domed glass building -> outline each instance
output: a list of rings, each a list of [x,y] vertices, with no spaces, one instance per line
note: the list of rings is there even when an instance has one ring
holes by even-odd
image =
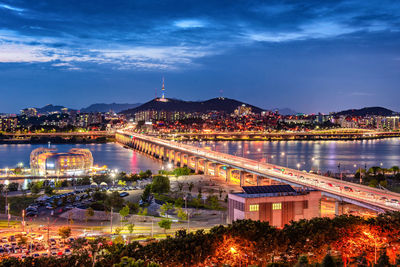
[[[41,148],[37,148],[31,152],[30,159],[30,163],[32,175],[37,175],[41,176],[50,175],[82,175],[90,172],[93,165],[93,160],[92,153],[87,149],[81,149],[75,148],[68,151],[69,152],[57,153],[57,149]]]

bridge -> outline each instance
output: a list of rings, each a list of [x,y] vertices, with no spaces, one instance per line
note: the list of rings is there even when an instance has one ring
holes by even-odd
[[[191,132],[167,133],[158,133],[153,136],[159,136],[165,139],[187,141],[190,140],[351,140],[374,139],[396,137],[400,137],[400,132],[396,131],[375,131],[371,130],[349,129],[350,130],[342,129],[337,130],[318,131],[300,132],[260,132],[254,131],[232,132],[219,132],[213,131]]]
[[[45,132],[37,133],[33,132],[21,133],[3,133],[4,136],[12,137],[16,138],[33,137],[89,137],[93,136],[98,137],[114,137],[115,133],[116,132],[106,131],[88,131],[86,132],[55,132],[43,133]]]
[[[140,134],[126,130],[121,130],[116,132],[116,139],[119,143],[182,167],[186,166],[192,169],[198,174],[201,170],[204,174],[223,177],[226,181],[235,182],[243,186],[248,184],[253,185],[259,184],[261,179],[266,178],[272,183],[273,181],[280,182],[292,185],[296,187],[319,190],[325,196],[380,212],[389,211],[400,211],[400,194],[332,178],[262,162],[209,150],[151,136]]]

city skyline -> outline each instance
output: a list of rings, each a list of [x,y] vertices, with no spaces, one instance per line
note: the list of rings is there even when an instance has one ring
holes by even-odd
[[[150,1],[130,3],[116,1],[89,2],[41,1],[33,3],[28,1],[0,1],[0,70],[1,112],[17,113],[21,108],[57,104],[77,109],[95,103],[144,103],[154,97],[156,87],[161,97],[162,77],[165,77],[166,97],[188,100],[202,100],[220,96],[221,89],[224,95],[266,109],[287,107],[300,112],[311,113],[335,111],[370,106],[381,106],[398,111],[396,98],[400,96],[397,86],[400,80],[399,69],[399,34],[398,30],[400,5],[394,1],[326,1],[322,4],[316,1],[231,2],[227,3],[209,1],[180,3],[171,1],[160,3]]]

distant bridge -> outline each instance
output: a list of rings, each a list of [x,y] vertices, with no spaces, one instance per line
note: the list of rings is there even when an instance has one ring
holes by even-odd
[[[15,138],[39,137],[113,137],[115,136],[115,132],[111,131],[89,131],[85,132],[60,132],[40,133],[30,133],[32,132],[24,133],[3,133],[3,135]]]
[[[268,140],[351,140],[372,139],[376,139],[394,137],[400,137],[400,132],[373,131],[369,130],[347,131],[339,130],[337,131],[322,131],[300,132],[260,132],[254,131],[234,132],[217,132],[211,131],[207,132],[189,133],[182,132],[178,133],[157,133],[153,136],[158,136],[164,139],[191,140]]]
[[[324,195],[348,202],[380,212],[389,211],[400,211],[400,194],[392,192],[322,176],[266,163],[262,163],[257,161],[188,145],[145,135],[139,134],[125,130],[126,131],[117,131],[116,136],[117,142],[180,166],[186,166],[192,169],[197,173],[201,171],[209,175],[221,176],[228,181],[236,182],[242,186],[249,184],[254,185],[259,183],[259,178],[264,177],[268,179],[293,185],[298,187],[311,188],[322,191]]]

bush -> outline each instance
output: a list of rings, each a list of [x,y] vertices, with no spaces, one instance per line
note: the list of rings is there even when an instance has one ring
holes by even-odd
[[[158,175],[153,178],[153,181],[151,185],[151,191],[154,193],[162,194],[163,193],[168,193],[170,190],[170,181],[168,177]]]

